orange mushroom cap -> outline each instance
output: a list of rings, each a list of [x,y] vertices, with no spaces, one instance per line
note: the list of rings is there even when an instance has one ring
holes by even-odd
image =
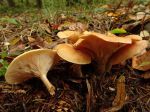
[[[70,62],[78,64],[89,64],[91,61],[91,59],[89,55],[85,54],[86,53],[79,51],[81,50],[75,50],[73,46],[70,44],[59,44],[55,49],[57,50],[57,54],[62,58],[67,61]]]
[[[106,71],[106,66],[110,57],[111,57],[114,52],[128,44],[131,44],[132,42],[131,38],[129,38],[109,36],[103,34],[92,32],[86,32],[81,36],[79,37],[82,38],[78,40],[74,45],[75,49],[82,51],[86,50],[91,52],[90,53],[89,55],[98,63],[99,68],[98,68],[100,73],[104,73],[105,69]]]
[[[148,46],[148,42],[146,40],[143,40],[139,41],[133,42],[133,44],[127,45],[124,47],[123,47],[117,51],[113,54],[110,60],[110,63],[113,65],[118,64],[128,59],[133,57],[134,56],[139,54],[144,50],[146,50],[144,49]]]
[[[74,31],[66,30],[67,31],[62,31],[57,33],[57,36],[60,38],[67,38],[69,43],[74,43],[80,38],[78,37],[82,34],[78,31]]]

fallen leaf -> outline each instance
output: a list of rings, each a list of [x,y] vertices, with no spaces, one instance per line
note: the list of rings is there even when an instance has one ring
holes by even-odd
[[[150,36],[149,32],[145,30],[144,30],[140,32],[140,36],[142,37],[146,37]]]
[[[16,19],[15,18],[3,17],[4,18],[0,18],[0,19],[1,22],[5,22],[19,26],[20,24],[20,22]]]
[[[145,14],[145,12],[137,12],[136,15],[136,20],[139,20],[144,18]]]
[[[15,37],[14,39],[9,42],[11,46],[15,45],[20,41],[20,37]]]
[[[39,27],[44,30],[48,33],[51,33],[51,31],[48,24],[40,24]]]
[[[118,28],[111,30],[111,33],[116,34],[122,34],[127,33],[127,31],[121,28]]]
[[[48,36],[44,37],[44,39],[46,42],[51,43],[52,42],[52,38]]]
[[[75,31],[76,30],[82,32],[87,30],[87,26],[85,24],[78,22],[76,23],[74,23],[69,26],[69,30],[71,30]]]
[[[36,41],[37,40],[32,37],[30,36],[29,35],[28,40],[30,43],[31,43]]]
[[[150,70],[150,51],[148,51],[139,56],[134,56],[132,59],[132,66],[135,70],[136,69],[144,71]]]
[[[121,109],[125,103],[126,98],[125,83],[125,77],[124,76],[120,76],[117,82],[117,93],[114,100],[112,104],[112,105],[113,106],[108,109],[104,110],[106,112],[115,112]]]

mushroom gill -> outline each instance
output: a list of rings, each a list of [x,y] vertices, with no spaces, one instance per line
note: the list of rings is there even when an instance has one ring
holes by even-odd
[[[58,62],[59,58],[56,52],[49,49],[39,49],[35,50],[32,50],[24,53],[18,56],[12,61],[8,67],[7,71],[5,75],[6,82],[8,82],[10,84],[18,84],[23,82],[33,77],[35,77],[40,78],[47,88],[50,94],[53,95],[55,94],[55,88],[50,82],[47,78],[47,73],[53,66],[54,65]]]

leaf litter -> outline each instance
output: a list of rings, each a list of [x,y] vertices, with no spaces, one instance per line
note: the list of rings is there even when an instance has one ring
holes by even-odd
[[[95,68],[93,67],[94,63],[80,67],[79,68],[71,68],[75,65],[63,61],[59,64],[51,71],[47,74],[54,74],[52,75],[48,75],[48,77],[57,88],[56,94],[53,98],[48,94],[45,88],[42,83],[39,79],[32,79],[22,84],[16,85],[8,85],[5,81],[3,77],[0,78],[0,111],[4,112],[11,111],[21,112],[22,111],[48,111],[65,112],[69,111],[74,112],[80,111],[95,112],[103,112],[104,110],[117,111],[121,112],[124,111],[129,111],[146,112],[150,110],[150,99],[149,101],[150,93],[149,95],[150,90],[149,75],[143,75],[145,74],[149,74],[149,71],[144,72],[137,70],[133,69],[131,65],[131,60],[128,60],[125,65],[113,66],[112,70],[104,76],[100,76],[93,72]],[[0,23],[1,28],[0,29],[0,48],[1,46],[0,53],[4,50],[8,52],[5,58],[1,58],[1,62],[4,60],[9,63],[17,56],[22,53],[29,50],[33,49],[42,48],[52,48],[58,44],[67,42],[62,40],[57,37],[57,32],[62,31],[66,29],[75,30],[83,30],[87,29],[93,31],[101,32],[103,33],[117,28],[122,29],[128,32],[126,33],[139,34],[139,36],[141,31],[145,30],[149,32],[145,26],[150,23],[149,15],[145,12],[143,13],[144,10],[149,10],[147,5],[139,14],[137,10],[140,6],[136,5],[130,6],[127,3],[128,7],[126,9],[123,5],[119,5],[113,10],[108,10],[103,14],[95,14],[88,15],[90,19],[86,24],[81,22],[81,24],[77,22],[76,17],[63,17],[62,19],[60,15],[56,15],[56,22],[51,22],[47,20],[35,22],[32,24],[26,24],[30,22],[26,18],[26,14],[19,15],[13,19],[13,17],[9,18],[11,20],[4,21]],[[117,31],[117,35],[124,35],[123,31]],[[72,23],[64,25],[67,21]],[[0,64],[1,69],[4,64]],[[132,17],[128,17],[130,13]],[[124,76],[120,76],[123,72]],[[107,8],[111,6],[105,6]],[[74,74],[77,74],[75,78]],[[125,13],[120,13],[123,11]]]

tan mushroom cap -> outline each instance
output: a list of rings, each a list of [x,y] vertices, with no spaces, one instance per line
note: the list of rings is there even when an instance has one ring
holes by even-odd
[[[92,61],[91,60],[90,56],[89,56],[83,52],[80,51],[75,49],[74,48],[72,45],[68,44],[59,44],[55,49],[57,50],[57,54],[63,59],[69,62],[75,63],[78,64],[88,64]]]
[[[113,65],[118,64],[128,59],[133,57],[134,56],[140,54],[144,49],[145,51],[145,49],[148,45],[148,41],[144,40],[139,41],[133,42],[133,44],[129,45],[125,45],[127,46],[123,47],[113,54],[111,58],[110,63]]]
[[[86,31],[82,33],[84,34],[79,37],[83,39],[90,38],[94,38],[94,37],[104,40],[105,41],[112,42],[116,43],[115,42],[119,43],[117,42],[122,43],[130,43],[128,44],[132,43],[132,39],[131,38],[127,38],[115,36],[111,36],[114,34],[110,35],[111,34],[107,35],[94,32],[90,32]]]
[[[144,71],[150,70],[150,51],[148,51],[143,54],[139,56],[134,56],[132,59],[132,68]]]
[[[142,40],[142,37],[138,35],[128,35],[120,38],[128,38],[132,40],[133,41],[138,41]],[[111,33],[112,32],[107,32],[107,36],[115,37],[116,38],[117,37],[118,38],[116,35]]]
[[[67,38],[69,42],[70,43],[74,43],[80,38],[78,37],[82,34],[78,31],[74,31],[66,30],[67,31],[58,32],[57,35],[59,38]]]
[[[23,82],[33,77],[37,77],[41,79],[47,88],[51,95],[54,95],[55,93],[55,87],[51,84],[47,78],[47,72],[51,69],[53,65],[57,63],[58,59],[59,59],[56,52],[49,49],[38,49],[36,50],[32,50],[24,53],[20,55],[13,60],[8,67],[7,71],[5,75],[6,82],[8,82],[10,84],[18,84]]]
[[[123,37],[125,38],[129,38],[133,40],[131,41],[138,41],[142,40],[142,37],[138,35],[129,35],[127,36]]]
[[[86,49],[91,52],[90,53],[89,55],[98,63],[99,68],[98,68],[100,73],[105,73],[103,72],[107,69],[106,68],[108,61],[112,54],[122,47],[123,47],[128,44],[131,44],[132,42],[133,41],[129,38],[120,37],[108,36],[103,34],[92,32],[85,32],[84,35],[80,36],[81,40],[80,38],[74,45],[75,49],[83,51]]]

